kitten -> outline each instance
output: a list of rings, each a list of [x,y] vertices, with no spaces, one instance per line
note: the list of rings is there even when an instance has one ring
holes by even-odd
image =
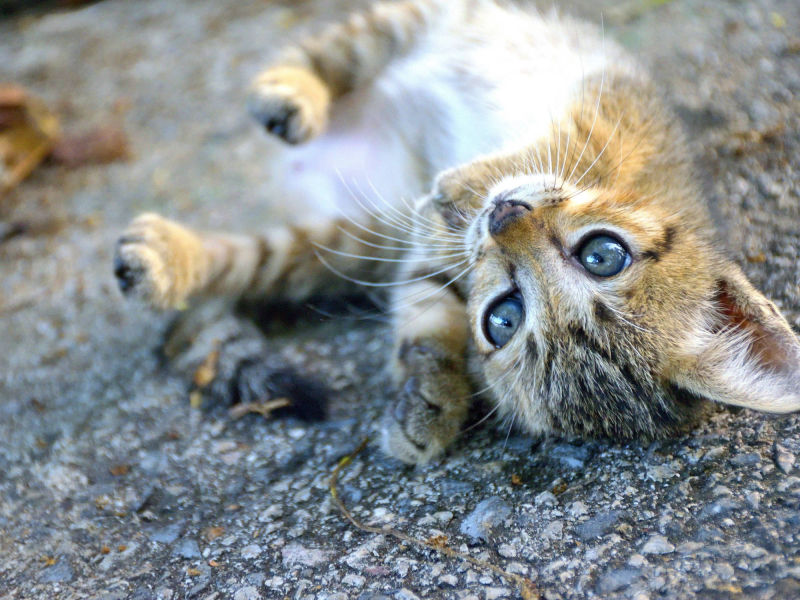
[[[530,432],[561,432],[618,438],[655,437],[677,432],[696,419],[706,399],[777,413],[800,409],[800,343],[778,312],[716,245],[682,137],[645,76],[627,55],[588,25],[477,0],[418,0],[377,5],[288,49],[254,81],[249,100],[250,112],[267,130],[289,144],[277,169],[284,174],[284,193],[276,202],[290,204],[304,219],[254,235],[196,231],[151,213],[136,218],[118,241],[114,268],[122,291],[160,309],[194,304],[185,321],[198,323],[211,297],[224,304],[242,297],[299,300],[321,293],[343,293],[362,284],[391,289],[395,334],[392,368],[399,394],[383,425],[383,448],[408,463],[423,462],[442,452],[459,432],[474,394],[483,393]],[[218,377],[243,376],[240,367]],[[412,208],[403,198],[420,197]]]

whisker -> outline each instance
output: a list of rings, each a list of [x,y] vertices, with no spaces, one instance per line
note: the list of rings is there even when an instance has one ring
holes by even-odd
[[[316,249],[314,253],[323,265],[335,274],[346,280],[356,284],[371,287],[387,287],[398,286],[425,280],[468,262],[469,259],[465,259],[459,262],[423,276],[400,281],[384,282],[370,282],[353,278],[343,273],[328,263]]]
[[[397,263],[414,263],[424,261],[430,261],[431,257],[427,256],[423,256],[416,258],[391,258],[362,255],[336,250],[313,241],[312,244],[317,248],[336,255],[363,260]],[[467,252],[459,252],[454,254],[435,256],[438,259],[452,258],[462,256],[468,256]]]

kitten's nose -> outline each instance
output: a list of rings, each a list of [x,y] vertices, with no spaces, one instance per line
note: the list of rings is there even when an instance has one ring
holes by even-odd
[[[531,211],[531,206],[522,201],[511,199],[506,199],[501,197],[494,200],[494,207],[489,216],[489,233],[494,236],[501,233],[515,220],[527,212]]]

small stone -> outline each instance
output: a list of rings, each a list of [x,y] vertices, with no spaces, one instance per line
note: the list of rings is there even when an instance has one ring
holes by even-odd
[[[243,558],[247,559],[251,559],[255,558],[261,554],[262,550],[260,546],[256,544],[250,544],[242,549],[241,554]]]
[[[647,564],[647,560],[643,555],[638,553],[633,553],[629,558],[627,562],[630,566],[634,567],[639,568]]]
[[[282,558],[284,566],[289,566],[297,564],[312,567],[328,561],[333,553],[317,549],[307,548],[298,543],[290,543],[282,549]]]
[[[511,594],[511,590],[507,588],[503,587],[487,587],[484,591],[485,596],[486,600],[496,600],[500,598],[508,598]]]
[[[545,491],[540,493],[534,498],[534,502],[536,506],[547,505],[551,506],[557,504],[557,498],[551,491]]]
[[[745,493],[745,498],[750,506],[754,509],[758,509],[760,505],[761,493],[754,491],[750,491]]]
[[[607,594],[612,592],[616,592],[626,587],[641,577],[641,573],[639,569],[627,568],[621,568],[607,573],[600,578],[597,585],[598,591],[603,594]]]
[[[702,521],[710,519],[717,516],[724,516],[739,509],[741,505],[732,498],[724,497],[704,507],[700,512],[697,518]]]
[[[674,545],[669,542],[663,535],[653,535],[644,545],[641,550],[642,554],[655,554],[659,555],[672,553],[675,549]]]
[[[174,595],[174,591],[170,588],[163,587],[156,590],[156,596],[157,600],[172,600]]]
[[[717,575],[721,580],[725,581],[729,581],[733,578],[734,574],[734,568],[728,563],[723,562],[714,565],[714,570]]]
[[[460,532],[470,537],[475,541],[482,540],[487,541],[491,535],[493,529],[500,524],[511,515],[512,510],[510,505],[500,497],[491,497],[491,498],[481,501],[469,515],[462,522],[460,528]]]
[[[39,575],[38,580],[41,583],[64,583],[72,581],[74,577],[74,573],[69,563],[64,560],[59,560],[56,564],[43,569]]]
[[[761,464],[761,457],[759,453],[755,452],[750,452],[752,453],[739,454],[731,458],[730,462],[736,466],[753,466]]]
[[[176,522],[150,532],[148,536],[150,540],[159,543],[170,544],[176,540],[182,533],[184,529],[184,522]]]
[[[510,544],[501,544],[498,548],[498,553],[502,556],[506,558],[515,558],[517,555],[517,549]]]
[[[588,508],[584,502],[580,501],[574,501],[567,507],[567,511],[572,517],[577,518],[586,515],[588,512]]]
[[[592,455],[592,450],[590,446],[586,445],[579,446],[566,443],[558,443],[549,448],[546,453],[548,457],[555,460],[565,467],[577,470],[583,468]]]
[[[458,579],[455,575],[449,574],[448,575],[444,575],[439,578],[440,583],[441,583],[454,587],[458,585]]]
[[[185,538],[175,547],[173,554],[182,558],[189,559],[200,558],[201,556],[200,550],[197,541],[189,538]]]
[[[578,525],[575,529],[575,534],[581,541],[587,541],[604,536],[617,524],[624,512],[615,510],[603,513],[599,513],[592,518]]]
[[[560,539],[563,534],[563,521],[559,520],[554,520],[546,526],[542,532],[542,537],[549,539]]]
[[[405,588],[403,588],[395,594],[396,600],[420,600],[418,596],[409,590]]]
[[[261,600],[262,597],[255,586],[246,586],[238,589],[234,594],[233,599],[236,600]]]
[[[791,472],[794,466],[795,459],[794,455],[776,442],[773,447],[774,459],[778,467],[783,473],[788,474]]]
[[[342,580],[344,584],[354,587],[362,587],[366,581],[365,577],[359,575],[353,574],[347,574]]]

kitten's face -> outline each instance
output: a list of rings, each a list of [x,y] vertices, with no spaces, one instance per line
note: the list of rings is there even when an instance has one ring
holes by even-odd
[[[468,309],[477,365],[498,404],[528,429],[621,437],[652,437],[677,431],[697,413],[704,397],[771,410],[797,409],[796,369],[800,355],[796,339],[768,301],[754,291],[733,265],[720,258],[711,246],[709,229],[695,197],[687,198],[684,186],[655,196],[640,194],[634,189],[575,188],[548,174],[507,177],[491,188],[484,205],[466,230],[466,243],[474,262],[468,294]],[[763,353],[779,337],[781,364],[789,379],[766,382],[763,372],[776,370]],[[763,386],[761,404],[743,399],[757,379]]]

